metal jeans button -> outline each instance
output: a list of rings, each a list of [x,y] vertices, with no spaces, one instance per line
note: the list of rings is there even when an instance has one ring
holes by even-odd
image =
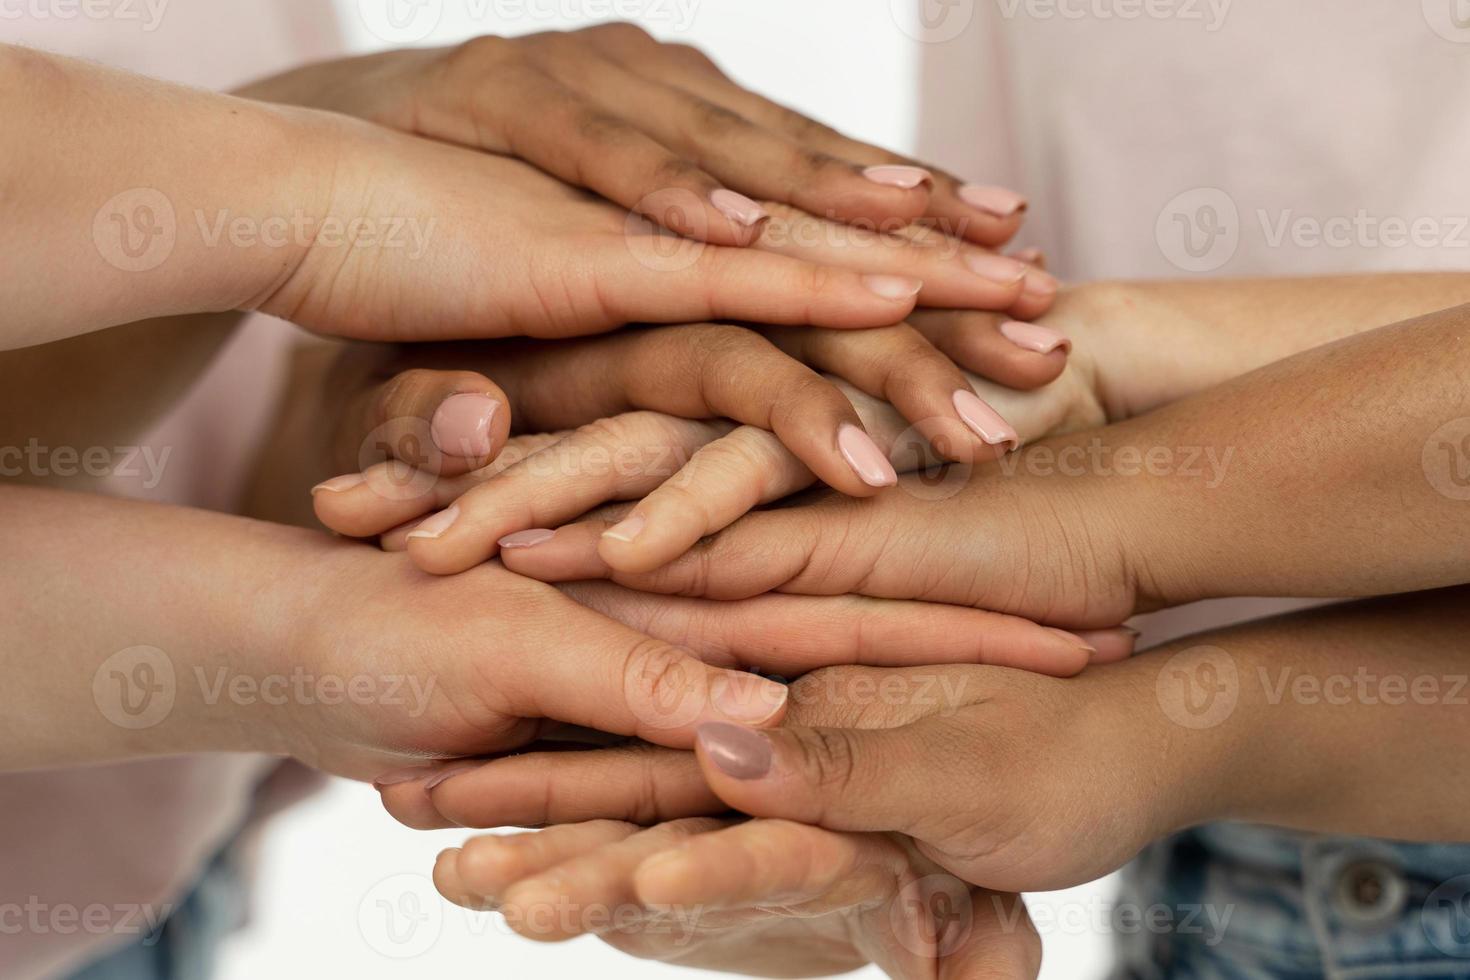
[[[1381,861],[1365,860],[1348,864],[1339,874],[1334,894],[1335,904],[1345,923],[1355,928],[1366,929],[1385,925],[1398,919],[1404,910],[1408,895],[1407,882],[1397,869]]]

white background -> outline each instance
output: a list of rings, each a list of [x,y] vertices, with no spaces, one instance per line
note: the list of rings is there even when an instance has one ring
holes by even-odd
[[[590,938],[559,945],[536,944],[510,934],[499,917],[463,911],[439,900],[427,878],[437,852],[467,837],[467,831],[414,832],[397,825],[383,812],[372,788],[335,781],[328,791],[277,820],[268,831],[251,927],[228,943],[222,970],[223,980],[258,980],[262,977],[445,978],[470,977],[586,977],[667,980],[714,975],[627,958]],[[678,0],[640,0],[645,14],[631,0],[443,0],[424,43],[446,44],[480,33],[514,34],[568,27],[603,19],[635,19],[660,36],[700,45],[739,81],[866,140],[909,150],[916,118],[916,75],[922,48],[898,29],[887,0]],[[1097,885],[1030,899],[1034,910],[1051,913],[1054,925],[1042,929],[1047,953],[1044,980],[1088,980],[1102,975],[1108,958],[1104,924],[1110,888]],[[338,0],[350,44],[359,51],[389,46],[369,29],[356,0]],[[536,15],[505,18],[497,14],[517,9]],[[678,9],[694,13],[682,31]]]

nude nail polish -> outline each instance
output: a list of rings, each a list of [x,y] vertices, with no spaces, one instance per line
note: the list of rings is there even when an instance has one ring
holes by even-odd
[[[1037,297],[1048,298],[1054,296],[1060,288],[1059,279],[1044,271],[1031,266],[1027,271],[1023,293]]]
[[[364,483],[367,479],[363,473],[355,473],[338,476],[325,481],[313,487],[311,491],[313,495],[320,491],[336,493],[346,491]]]
[[[438,538],[453,525],[459,514],[459,509],[456,505],[431,516],[423,521],[412,531],[408,533],[407,539],[413,539],[417,538],[432,539]]]
[[[1046,354],[1058,349],[1069,351],[1072,343],[1065,335],[1044,326],[1017,321],[1006,321],[999,325],[999,332],[1007,339],[1019,347],[1037,353]]]
[[[421,765],[393,770],[382,775],[373,780],[373,785],[378,788],[405,783],[425,778],[438,771],[438,767],[426,765]]]
[[[965,184],[958,190],[959,198],[972,207],[1000,218],[1006,218],[1023,211],[1027,206],[1026,198],[1011,190],[1001,187],[973,184]]]
[[[757,674],[728,671],[713,682],[712,699],[715,708],[726,717],[743,724],[756,725],[762,724],[771,718],[784,706],[789,695],[788,689],[784,684],[761,677]]]
[[[507,535],[499,539],[498,544],[502,550],[514,550],[531,548],[550,540],[555,536],[555,531],[550,529],[528,529]]]
[[[894,301],[907,300],[917,296],[923,286],[923,281],[914,278],[888,275],[863,275],[861,280],[865,287],[882,298]]]
[[[932,179],[932,174],[924,168],[904,165],[878,165],[865,168],[862,172],[864,177],[878,184],[906,189],[912,189]]]
[[[1005,451],[1012,451],[1019,446],[1019,437],[1015,429],[991,407],[972,392],[967,390],[957,390],[952,398],[955,409],[961,419],[981,440],[990,445],[1005,446]]]
[[[501,403],[482,393],[459,393],[445,399],[434,413],[430,427],[431,437],[434,443],[442,452],[454,456],[470,458],[487,456],[492,450],[491,426]]]
[[[881,488],[896,485],[897,475],[890,461],[868,434],[861,429],[850,424],[844,424],[839,428],[837,440],[841,455],[863,482],[870,486]]]
[[[701,725],[695,730],[698,743],[715,767],[730,777],[745,781],[758,779],[768,774],[772,765],[773,755],[771,744],[762,734],[736,725],[715,722]]]
[[[769,216],[768,212],[755,201],[741,194],[721,187],[710,194],[710,203],[726,217],[737,224],[747,227],[753,226]]]
[[[646,524],[646,520],[642,515],[634,514],[603,532],[601,536],[623,542],[630,543],[642,532]]]
[[[442,769],[433,777],[425,783],[424,788],[426,792],[431,791],[436,787],[453,777],[479,768],[481,764],[477,762],[468,762],[449,766]]]
[[[965,262],[972,271],[984,278],[1005,286],[1013,286],[1022,281],[1027,275],[1027,266],[1021,262],[1009,257],[982,252],[971,252],[964,256]]]

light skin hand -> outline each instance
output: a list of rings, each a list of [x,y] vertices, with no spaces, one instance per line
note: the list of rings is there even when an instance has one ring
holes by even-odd
[[[1470,614],[1464,587],[1311,610],[1181,640],[1068,681],[981,666],[886,670],[846,667],[814,672],[793,685],[785,725],[760,732],[719,724],[700,728],[696,755],[637,746],[495,760],[420,792],[384,793],[389,812],[423,822],[422,806],[488,826],[527,814],[520,800],[559,800],[536,815],[546,822],[603,818],[648,821],[637,800],[665,800],[660,820],[733,809],[758,817],[797,821],[846,832],[899,832],[913,836],[922,855],[966,881],[1004,890],[1049,890],[1088,881],[1120,866],[1148,842],[1182,828],[1216,820],[1246,820],[1322,833],[1449,841],[1466,841],[1467,765],[1462,642]],[[698,860],[659,869],[673,876],[698,872]],[[562,801],[559,790],[581,785],[583,790]],[[1405,753],[1404,745],[1433,746],[1433,751]]]
[[[632,823],[602,821],[554,827],[538,833],[476,837],[440,855],[434,871],[435,884],[446,898],[469,909],[498,909],[517,933],[541,941],[559,941],[590,933],[630,955],[693,967],[769,976],[816,976],[846,972],[872,962],[896,980],[956,980],[980,976],[1027,980],[1037,975],[1041,946],[1019,898],[973,888],[940,871],[898,835],[838,833],[780,820],[729,821],[694,817],[643,829]]]

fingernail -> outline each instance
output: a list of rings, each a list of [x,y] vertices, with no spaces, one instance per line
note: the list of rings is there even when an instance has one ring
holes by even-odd
[[[1035,265],[1039,265],[1045,262],[1045,256],[1042,250],[1036,247],[1026,247],[1014,253],[1014,257],[1025,263]]]
[[[390,771],[380,776],[373,781],[373,785],[378,788],[405,783],[421,779],[439,770],[434,766],[415,766]]]
[[[1055,635],[1075,647],[1080,647],[1087,653],[1090,658],[1096,655],[1097,650],[1095,646],[1084,634],[1072,632],[1051,627],[1043,627],[1046,631]]]
[[[1015,429],[991,407],[972,392],[964,389],[955,392],[952,399],[956,411],[962,420],[981,440],[990,445],[1005,445],[1007,452],[1015,450],[1019,445],[1019,437]]]
[[[492,449],[491,426],[500,403],[487,395],[476,393],[462,393],[451,396],[443,401],[435,412],[431,422],[431,436],[435,444],[442,452],[458,457],[479,457],[488,455]]]
[[[454,776],[479,768],[481,764],[477,762],[471,762],[452,765],[440,770],[438,774],[425,783],[424,789],[427,793]]]
[[[897,475],[890,461],[868,434],[852,424],[843,424],[838,431],[838,448],[844,459],[864,483],[879,488],[892,486],[897,483]]]
[[[498,544],[500,548],[504,550],[527,549],[551,540],[555,534],[555,530],[545,529],[528,529],[507,535],[499,539]]]
[[[1054,296],[1058,291],[1060,284],[1057,278],[1044,271],[1031,266],[1027,271],[1023,293],[1034,296],[1046,298]]]
[[[770,743],[761,733],[735,725],[715,722],[701,725],[696,730],[697,741],[712,763],[721,771],[735,779],[752,780],[765,776],[771,768],[773,753]]]
[[[1007,339],[1019,347],[1030,351],[1045,354],[1058,349],[1071,350],[1070,339],[1055,330],[1039,325],[1017,321],[1005,321],[999,327],[999,332]]]
[[[1134,654],[1140,632],[1127,626],[1109,629],[1085,631],[1077,631],[1075,635],[1081,639],[1092,649],[1091,662],[1098,664],[1111,663],[1126,660]]]
[[[710,201],[713,206],[730,220],[743,226],[750,227],[769,217],[768,212],[755,201],[743,195],[721,187],[710,194]]]
[[[1009,217],[1027,208],[1027,200],[1016,192],[1002,187],[972,184],[966,184],[960,188],[958,194],[964,202],[977,209],[1002,218]]]
[[[731,671],[716,680],[713,693],[714,706],[725,716],[745,724],[759,725],[773,717],[784,705],[788,696],[787,686],[750,673],[740,673]]]
[[[1024,263],[1009,257],[983,252],[971,252],[964,256],[965,262],[973,272],[987,279],[1006,286],[1014,286],[1027,276],[1028,267]]]
[[[923,286],[922,280],[906,277],[886,275],[866,275],[862,277],[862,284],[872,292],[885,299],[896,301],[910,299],[918,295]]]
[[[879,184],[907,189],[912,189],[927,181],[932,180],[932,174],[927,170],[920,167],[900,165],[878,165],[865,168],[862,172],[864,177]]]
[[[421,538],[434,539],[439,537],[452,526],[459,515],[459,509],[456,505],[431,516],[424,520],[412,531],[407,535],[407,539]]]
[[[634,514],[603,532],[602,536],[627,543],[631,543],[644,528],[647,520],[641,515]]]
[[[313,495],[320,491],[326,491],[335,493],[345,491],[364,483],[367,479],[363,473],[355,473],[335,477],[325,481],[313,487],[311,491]]]

